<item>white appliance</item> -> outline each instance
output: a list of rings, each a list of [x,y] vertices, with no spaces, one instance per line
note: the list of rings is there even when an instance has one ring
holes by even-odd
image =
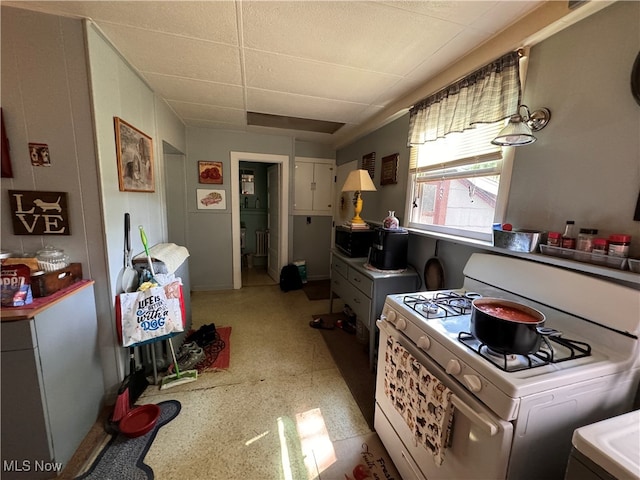
[[[574,432],[572,439],[573,448],[567,471],[566,480],[614,479],[621,480],[626,479],[640,480],[640,409],[580,428]]]
[[[632,410],[640,379],[640,292],[634,289],[552,266],[498,255],[473,254],[465,267],[463,288],[452,291],[432,291],[388,296],[377,324],[380,330],[376,386],[375,428],[404,480],[415,479],[563,479],[571,448],[571,438],[575,429]],[[538,309],[546,315],[545,326],[562,332],[560,337],[545,336],[539,351],[529,355],[494,355],[470,334],[471,300],[480,296],[508,299]]]

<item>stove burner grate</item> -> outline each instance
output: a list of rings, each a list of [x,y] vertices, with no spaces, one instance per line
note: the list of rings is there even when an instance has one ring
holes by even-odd
[[[459,332],[458,337],[459,341],[476,353],[500,369],[507,372],[514,372],[524,370],[555,363],[586,357],[591,355],[591,346],[586,343],[575,340],[566,339],[558,336],[543,336],[543,342],[540,348],[537,352],[527,355],[500,352],[490,349],[485,343],[479,342],[471,333],[465,332]],[[569,351],[563,355],[557,355],[558,352],[552,346],[552,342],[559,344]],[[515,359],[520,361],[513,361]]]
[[[481,295],[472,292],[468,292],[463,294],[451,291],[444,292],[436,292],[432,298],[427,298],[421,294],[407,295],[403,298],[403,303],[427,319],[466,315],[471,313],[473,299],[481,297]]]

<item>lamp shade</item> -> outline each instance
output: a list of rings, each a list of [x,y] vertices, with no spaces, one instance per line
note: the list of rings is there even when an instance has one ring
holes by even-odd
[[[376,191],[375,185],[372,181],[368,171],[367,170],[359,169],[350,172],[342,188],[341,192],[358,191]]]
[[[491,143],[496,145],[507,146],[517,146],[526,145],[535,142],[536,138],[533,136],[531,128],[526,123],[522,121],[522,117],[519,115],[514,115],[509,121],[507,125],[500,131],[498,135]]]

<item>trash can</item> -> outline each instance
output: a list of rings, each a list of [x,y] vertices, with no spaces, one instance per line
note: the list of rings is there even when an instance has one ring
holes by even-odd
[[[300,260],[292,262],[298,267],[298,269],[302,283],[307,283],[307,278],[306,261],[304,260]]]

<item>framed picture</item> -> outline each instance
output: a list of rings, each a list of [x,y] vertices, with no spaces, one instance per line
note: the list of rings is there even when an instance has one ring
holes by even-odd
[[[67,192],[57,192],[8,190],[14,235],[70,235],[69,214],[67,196]]]
[[[380,185],[397,184],[397,174],[399,154],[397,153],[391,155],[383,157],[381,161],[381,176]]]
[[[371,153],[364,155],[362,158],[361,168],[368,171],[372,180],[374,178],[375,168],[375,160],[376,156],[375,152],[371,152]]]
[[[153,164],[153,147],[152,138],[118,117],[114,117],[119,189],[120,191],[141,192],[155,192]]]
[[[223,166],[222,162],[210,161],[198,161],[199,183],[208,184],[223,184]]]
[[[219,190],[197,189],[196,193],[197,203],[197,208],[206,210],[213,209],[220,209],[222,210],[226,209],[225,190]]]

